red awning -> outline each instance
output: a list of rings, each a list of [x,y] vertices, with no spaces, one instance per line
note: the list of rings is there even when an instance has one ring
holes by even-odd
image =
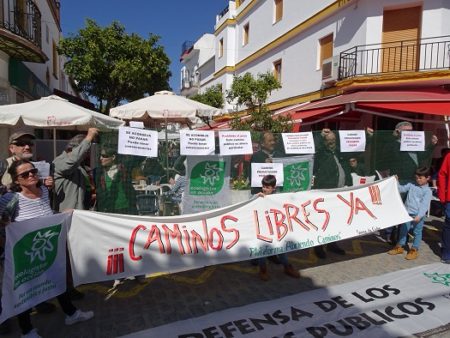
[[[299,107],[294,107],[290,110],[284,110],[284,113],[289,113],[295,119],[305,119],[321,115],[332,114],[342,111],[347,112],[353,110],[368,110],[376,112],[403,112],[438,115],[450,115],[450,92],[443,90],[438,90],[434,89],[433,91],[422,90],[410,91],[362,91],[339,95],[331,98],[315,101]]]

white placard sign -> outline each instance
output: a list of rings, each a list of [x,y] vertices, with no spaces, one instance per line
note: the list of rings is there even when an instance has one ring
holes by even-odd
[[[252,154],[253,152],[251,137],[250,131],[220,131],[219,135],[220,155],[239,155]]]
[[[49,216],[35,218],[10,224],[6,228],[6,240],[4,266],[1,267],[3,276],[1,301],[2,309],[0,316],[0,324],[6,319],[23,312],[39,303],[63,293],[66,289],[66,245],[67,229],[70,223],[71,216],[68,212]]]
[[[158,157],[158,135],[157,131],[153,130],[145,130],[136,128],[124,127],[120,127],[119,130],[118,149],[118,153],[121,154],[141,156],[150,157]]]
[[[401,134],[401,142],[400,151],[425,151],[425,132],[423,131],[402,131]]]
[[[215,148],[215,144],[214,131],[208,131],[186,130],[180,130],[180,151],[181,155],[196,155],[194,156],[203,155],[209,155],[214,154]]]
[[[284,182],[284,178],[283,165],[282,163],[251,163],[251,178],[252,176],[251,185],[253,187],[261,187],[262,183],[261,182],[264,176],[269,175],[275,175],[277,182],[277,186],[283,186]]]
[[[38,173],[40,178],[45,178],[49,176],[50,176],[50,163],[49,163],[45,161],[40,161],[36,162],[32,162],[35,168],[38,169]]]
[[[285,151],[286,154],[315,154],[315,148],[313,136],[312,132],[300,132],[298,133],[282,133],[282,137]]]
[[[129,124],[129,126],[133,128],[137,128],[144,129],[144,125],[143,121],[130,121]]]
[[[365,130],[339,130],[340,142],[340,148],[341,152],[365,152],[366,141]]]

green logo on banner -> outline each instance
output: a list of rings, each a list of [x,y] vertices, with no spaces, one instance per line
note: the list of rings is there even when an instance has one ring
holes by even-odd
[[[284,165],[284,179],[283,192],[303,191],[308,189],[311,180],[310,175],[309,165],[309,161],[304,161],[306,162],[301,162],[292,164]]]
[[[200,162],[192,169],[190,180],[190,188],[189,193],[192,195],[214,195],[221,191],[224,184],[225,165],[225,161],[206,161]]]
[[[14,289],[16,289],[22,284],[39,276],[44,272],[52,265],[56,258],[58,250],[58,238],[62,228],[61,224],[41,229],[27,234],[15,244],[13,251],[14,273]]]
[[[450,286],[450,274],[442,274],[434,273],[432,274],[424,273],[425,276],[429,278],[430,278],[433,283],[437,283],[442,284],[446,286]]]

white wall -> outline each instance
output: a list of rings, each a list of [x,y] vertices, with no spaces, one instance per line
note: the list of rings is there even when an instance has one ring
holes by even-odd
[[[383,9],[410,7],[422,3],[416,0],[354,0],[330,17],[316,24],[290,40],[237,70],[238,75],[248,71],[255,74],[273,70],[273,62],[282,59],[282,88],[271,95],[269,102],[277,101],[317,91],[322,87],[321,72],[318,67],[319,53],[319,40],[332,32],[334,37],[334,49],[333,54],[337,55],[343,51],[358,45],[381,43],[382,35]],[[225,58],[216,59],[216,72],[226,66],[234,66],[305,20],[334,1],[309,1],[285,0],[282,20],[273,25],[273,0],[260,1],[243,17],[239,19],[236,26],[228,26],[216,36],[216,41],[223,37],[226,51],[231,53]],[[450,0],[427,0],[423,3],[422,38],[450,35]],[[242,29],[246,22],[250,24],[249,44],[242,46]],[[226,74],[216,81],[224,83],[223,88],[229,88],[232,80],[232,74]],[[249,4],[245,1],[243,5],[237,9],[237,15]],[[234,34],[235,41],[234,48],[229,46]],[[235,62],[233,62],[233,53],[235,57]]]

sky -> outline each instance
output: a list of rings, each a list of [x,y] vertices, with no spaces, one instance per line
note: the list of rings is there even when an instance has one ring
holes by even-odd
[[[61,5],[61,21],[63,36],[67,37],[78,32],[78,30],[85,27],[85,18],[92,19],[101,26],[108,26],[114,21],[118,21],[123,24],[127,33],[136,33],[144,38],[148,38],[150,32],[160,36],[160,42],[171,61],[170,69],[172,73],[169,84],[174,92],[179,93],[180,87],[180,74],[181,64],[179,60],[181,55],[181,48],[184,41],[196,41],[205,33],[213,33],[216,17],[228,4],[228,0],[196,0],[190,1],[180,0],[68,0],[62,0]]]

